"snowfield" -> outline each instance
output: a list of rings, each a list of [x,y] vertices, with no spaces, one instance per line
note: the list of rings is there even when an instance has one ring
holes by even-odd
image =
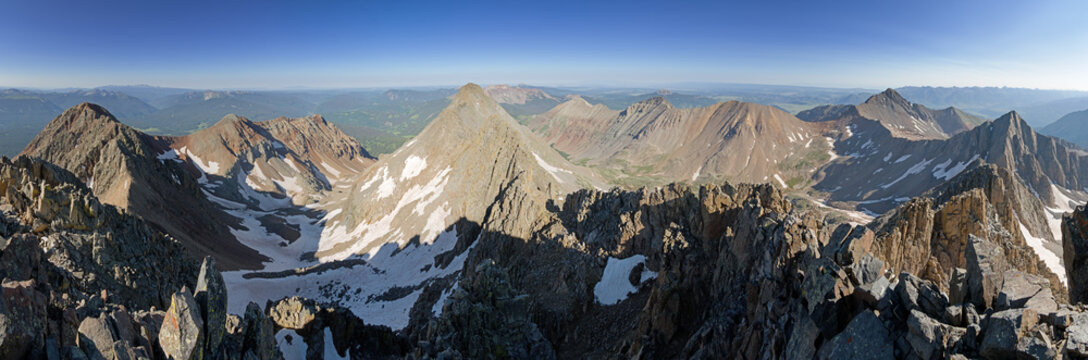
[[[597,302],[603,305],[614,305],[627,298],[628,295],[636,292],[639,290],[630,283],[629,277],[633,269],[639,264],[643,264],[646,258],[642,255],[634,255],[625,259],[609,258],[606,265],[602,278],[594,288],[594,295]],[[657,273],[644,269],[640,276],[640,283],[652,279],[656,278]]]

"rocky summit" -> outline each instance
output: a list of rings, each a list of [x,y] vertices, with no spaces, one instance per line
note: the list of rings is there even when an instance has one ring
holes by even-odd
[[[52,120],[17,158],[0,160],[0,358],[95,359],[671,359],[675,358],[786,359],[1047,359],[1088,357],[1088,218],[1082,181],[1087,153],[1065,142],[1035,133],[1016,112],[983,123],[955,109],[931,110],[886,90],[860,105],[823,107],[793,115],[776,107],[735,100],[684,108],[655,96],[614,111],[589,96],[568,95],[564,101],[537,88],[466,84],[450,96],[448,106],[400,148],[377,158],[321,114],[256,121],[233,114],[186,136],[152,136],[122,123],[103,107],[87,103],[74,106]],[[554,108],[525,116],[542,103]]]

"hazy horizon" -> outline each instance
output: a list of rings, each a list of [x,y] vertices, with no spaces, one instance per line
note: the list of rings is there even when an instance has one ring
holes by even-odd
[[[861,2],[773,4],[694,2],[680,4],[647,2],[613,3],[554,2],[530,4],[490,3],[340,3],[244,2],[226,4],[208,1],[180,3],[120,1],[107,2],[44,1],[0,4],[0,84],[10,88],[87,88],[113,84],[148,84],[165,87],[223,89],[286,89],[302,87],[324,89],[435,86],[439,84],[496,83],[573,86],[659,87],[670,84],[696,82],[878,89],[907,86],[966,86],[1088,90],[1088,32],[1078,17],[1088,12],[1088,3],[1071,1],[1041,3],[965,1],[959,2],[866,3]]]

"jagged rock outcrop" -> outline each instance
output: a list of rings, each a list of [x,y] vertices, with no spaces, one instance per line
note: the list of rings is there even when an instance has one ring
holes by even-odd
[[[205,353],[214,353],[218,351],[225,335],[227,318],[228,290],[221,275],[216,267],[214,258],[208,256],[203,260],[194,290],[194,299],[200,307],[200,313],[204,321],[203,331],[205,335],[204,348]]]
[[[13,280],[37,279],[41,283],[58,283],[57,291],[67,293],[74,301],[104,292],[116,297],[116,303],[142,307],[166,304],[174,288],[190,283],[196,271],[196,264],[177,240],[154,229],[139,218],[101,203],[73,174],[43,161],[21,157],[14,160],[0,159],[0,224],[0,238],[5,238],[1,256],[5,265],[0,268],[0,276]]]
[[[418,359],[451,358],[481,359],[487,358],[556,359],[555,351],[530,319],[531,314],[529,310],[530,300],[526,295],[518,294],[512,287],[510,278],[503,269],[491,262],[484,262],[476,267],[471,282],[464,282],[443,307],[443,316],[429,324],[424,331],[426,335],[413,357]]]
[[[974,168],[956,176],[947,183],[903,204],[868,225],[878,233],[873,245],[873,253],[885,261],[891,270],[909,272],[938,284],[943,291],[950,291],[950,278],[956,268],[970,268],[966,252],[970,246],[969,237],[978,236],[996,244],[1012,269],[1045,277],[1057,299],[1066,299],[1066,292],[1058,277],[1037,253],[1051,251],[1042,243],[1037,249],[1030,246],[1025,238],[1026,224],[1032,224],[1033,228],[1046,228],[1043,205],[1019,183],[1011,172],[991,164]],[[1005,269],[996,270],[999,277]],[[1001,288],[999,283],[991,295]],[[988,305],[994,300],[988,297]]]
[[[1083,303],[1088,302],[1088,207],[1078,206],[1075,211],[1063,217],[1061,227],[1063,236],[1062,241],[1064,263],[1069,281],[1068,285],[1070,303]]]

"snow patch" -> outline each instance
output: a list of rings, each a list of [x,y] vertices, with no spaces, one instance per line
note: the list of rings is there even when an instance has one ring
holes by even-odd
[[[571,171],[564,169],[552,166],[546,162],[534,152],[532,154],[536,160],[539,166],[548,172],[558,181],[563,182],[558,175],[560,173],[574,174]]]
[[[333,167],[328,164],[324,162],[320,162],[323,169],[327,172],[334,178],[339,178],[341,173]]]
[[[696,181],[696,180],[700,174],[703,167],[701,165],[693,174],[691,178],[692,183],[693,182]]]
[[[780,183],[780,185],[784,188],[789,188],[789,187],[777,173],[772,176]]]
[[[835,159],[840,157],[834,150],[834,141],[833,139],[829,137],[824,137],[827,142],[830,149],[829,149],[827,153],[828,153],[830,157],[829,162],[835,160]]]
[[[1064,284],[1066,284],[1066,273],[1061,264],[1061,259],[1053,252],[1045,247],[1045,239],[1033,236],[1021,221],[1019,224],[1021,232],[1027,243],[1044,262],[1049,269],[1058,276],[1059,280]]]
[[[903,175],[891,182],[887,184],[881,186],[884,190],[894,185],[909,176],[915,174],[917,174],[924,170],[933,160],[925,160],[908,169]]]
[[[427,163],[425,159],[414,155],[412,155],[405,161],[403,169],[401,173],[400,178],[402,180],[410,179],[420,174],[425,168]]]
[[[942,179],[946,181],[959,174],[965,170],[967,166],[979,158],[979,155],[975,154],[972,158],[965,162],[957,162],[956,165],[946,169],[952,160],[950,159],[934,167],[933,176],[938,179]]]
[[[206,173],[217,174],[219,173],[219,165],[217,162],[211,161],[206,162],[196,155],[188,150],[187,147],[182,147],[179,152],[185,154],[187,158],[191,159],[198,168],[202,171]]]
[[[346,360],[349,358],[346,356],[341,356],[337,351],[335,347],[333,336],[329,327],[324,328],[324,337],[323,341],[324,347],[323,352],[323,356],[325,360]]]
[[[306,355],[308,348],[302,336],[300,336],[295,330],[285,329],[281,329],[275,336],[278,346],[285,360],[302,360],[306,359]],[[288,334],[290,337],[290,342],[287,338]]]
[[[894,163],[900,163],[904,161],[905,161],[911,157],[911,154],[907,154],[903,156],[902,156],[895,161]]]
[[[645,263],[645,255],[634,255],[625,259],[618,259],[610,257],[607,262],[604,272],[600,281],[594,286],[594,293],[596,301],[603,305],[614,305],[627,298],[628,295],[636,292],[639,290],[630,283],[629,277],[633,269],[639,264]],[[656,273],[648,270],[644,270],[640,276],[640,283],[656,277]]]

